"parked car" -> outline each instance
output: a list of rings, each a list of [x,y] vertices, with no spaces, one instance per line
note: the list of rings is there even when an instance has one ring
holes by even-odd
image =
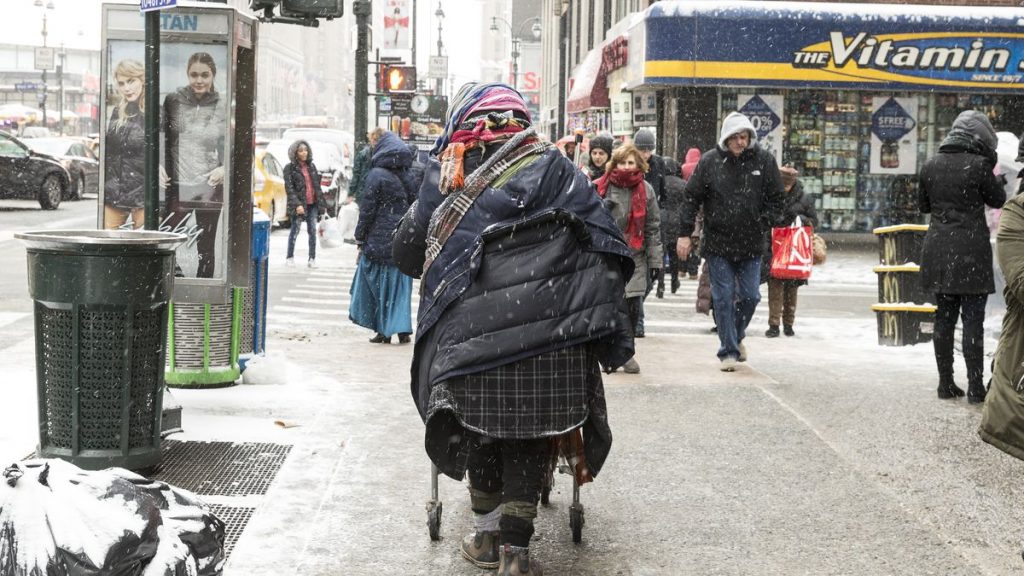
[[[321,187],[325,204],[319,208],[321,214],[337,215],[339,191],[347,190],[347,180],[344,175],[343,161],[335,146],[327,142],[312,140],[308,140],[312,154],[313,162],[321,173]],[[286,139],[273,140],[266,145],[266,152],[274,157],[282,167],[290,162],[287,152],[289,147],[297,138],[292,140]]]
[[[355,147],[353,133],[341,130],[322,128],[291,128],[284,132],[282,139],[293,141],[299,139],[304,139],[308,141],[317,141],[330,143],[336,147],[341,158],[343,171],[347,179],[351,179],[351,172],[354,161]]]
[[[48,137],[52,135],[49,128],[44,126],[26,126],[20,129],[19,135],[21,138],[26,139]]]
[[[98,194],[99,186],[99,160],[89,146],[80,139],[67,137],[28,138],[25,142],[33,151],[43,153],[56,158],[68,172],[71,179],[71,185],[68,191],[68,199],[78,200],[83,198],[85,193]]]
[[[21,198],[36,199],[42,208],[47,210],[56,209],[70,187],[70,178],[68,173],[57,159],[45,154],[34,151],[17,138],[5,133],[0,133],[0,198]]]
[[[264,150],[255,152],[253,172],[253,203],[269,216],[272,224],[277,224],[283,227],[290,225],[287,209],[287,200],[283,177],[283,169],[275,157]]]

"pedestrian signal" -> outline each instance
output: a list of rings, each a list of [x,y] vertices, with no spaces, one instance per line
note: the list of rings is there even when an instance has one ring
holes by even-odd
[[[407,65],[388,65],[384,69],[383,81],[385,92],[390,93],[412,93],[416,91],[417,82],[416,75],[416,67]]]

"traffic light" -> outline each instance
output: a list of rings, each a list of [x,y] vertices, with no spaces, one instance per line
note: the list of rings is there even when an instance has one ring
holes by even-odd
[[[281,12],[282,16],[305,18],[325,18],[329,20],[335,18],[339,18],[343,16],[344,10],[343,0],[283,0],[281,4]]]
[[[342,17],[344,12],[343,0],[250,0],[249,5],[251,10],[262,13],[259,19],[264,22],[276,22],[314,26],[318,26],[318,19],[322,18],[328,20]],[[279,8],[280,16],[274,16],[274,8]]]
[[[384,67],[383,82],[385,93],[412,93],[416,91],[417,82],[416,78],[416,67],[409,65],[389,65]]]

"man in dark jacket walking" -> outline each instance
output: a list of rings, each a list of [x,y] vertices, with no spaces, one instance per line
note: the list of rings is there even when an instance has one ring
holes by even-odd
[[[745,361],[747,356],[743,341],[746,329],[760,300],[759,279],[765,232],[781,219],[784,194],[778,168],[772,154],[758,146],[754,127],[747,117],[735,111],[725,117],[717,147],[703,155],[686,187],[686,197],[682,207],[676,252],[681,261],[689,257],[692,234],[698,212],[703,209],[704,240],[703,253],[708,263],[720,346],[717,354],[723,371],[734,372],[737,362]]]
[[[311,149],[305,140],[297,140],[289,147],[288,154],[290,162],[283,168],[283,176],[287,197],[287,206],[291,223],[286,260],[286,266],[294,266],[294,253],[297,236],[302,223],[305,222],[309,239],[308,267],[315,268],[317,236],[318,208],[322,195],[320,187],[320,175],[313,161]]]
[[[657,298],[663,298],[665,287],[665,274],[669,274],[671,280],[670,289],[675,294],[681,284],[678,277],[684,262],[679,261],[675,251],[670,248],[674,243],[674,239],[678,236],[679,214],[680,208],[685,196],[685,182],[681,176],[681,165],[673,159],[668,157],[661,157],[666,169],[664,180],[665,193],[663,201],[658,202],[661,209],[661,230],[663,241],[663,246],[667,247],[665,252],[667,256],[668,270],[663,267],[657,281],[657,287],[656,294]]]
[[[440,161],[431,160],[417,201],[396,229],[393,251],[396,264],[408,274],[423,278],[412,369],[412,391],[426,428],[426,452],[442,472],[460,481],[468,473],[476,530],[461,542],[461,555],[480,568],[499,568],[499,574],[540,575],[541,569],[528,553],[539,494],[553,439],[582,438],[586,464],[576,469],[577,480],[586,481],[598,473],[612,444],[598,361],[609,371],[623,364],[634,354],[624,299],[624,285],[634,270],[631,251],[585,174],[533,131],[527,106],[518,92],[502,84],[466,84],[451,101],[445,131],[433,148]]]
[[[953,376],[954,350],[954,332],[958,315],[963,319],[962,349],[968,376],[967,396],[970,403],[982,403],[987,395],[983,382],[984,358],[984,319],[987,296],[995,291],[990,233],[985,216],[985,205],[998,209],[1006,202],[1003,182],[992,173],[997,161],[997,136],[987,117],[981,112],[969,110],[961,113],[954,122],[951,130],[939,147],[939,153],[925,162],[920,171],[919,200],[921,212],[932,214],[921,254],[920,281],[923,292],[935,295],[937,307],[933,343],[939,377],[938,398],[946,399],[963,396],[965,392],[955,384]]]

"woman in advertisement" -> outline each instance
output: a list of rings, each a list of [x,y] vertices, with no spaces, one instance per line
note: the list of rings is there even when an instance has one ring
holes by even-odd
[[[104,213],[103,222],[106,229],[130,228],[139,229],[144,225],[144,112],[145,88],[143,64],[133,59],[123,59],[116,65],[114,73],[117,89],[117,100],[111,104],[113,108],[106,129],[106,157],[104,177]]]
[[[189,83],[166,96],[163,105],[163,128],[166,140],[165,151],[167,216],[165,224],[176,230],[190,215],[195,221],[185,233],[195,238],[198,254],[197,278],[212,278],[215,272],[216,236],[224,198],[224,168],[223,164],[226,123],[226,112],[214,85],[217,66],[212,56],[205,52],[195,52],[188,59],[186,69]]]

